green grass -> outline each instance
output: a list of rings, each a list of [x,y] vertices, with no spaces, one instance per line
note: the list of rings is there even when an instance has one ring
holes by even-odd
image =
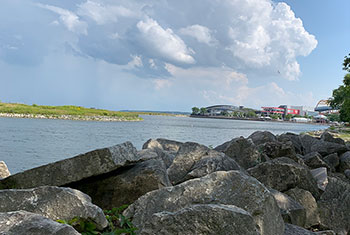
[[[57,106],[35,105],[37,104],[30,105],[14,103],[4,103],[0,102],[0,113],[21,114],[45,115],[56,116],[68,115],[77,116],[88,116],[86,117],[101,116],[117,118],[128,120],[142,120],[137,113],[127,112],[111,111],[102,109],[86,108],[85,107],[68,105],[62,106]]]

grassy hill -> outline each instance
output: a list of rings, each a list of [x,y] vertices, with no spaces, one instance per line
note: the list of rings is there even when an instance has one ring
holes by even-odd
[[[62,106],[57,106],[35,105],[37,104],[30,105],[15,103],[4,103],[0,102],[0,113],[15,114],[41,115],[48,116],[53,116],[59,118],[59,116],[63,116],[67,115],[71,116],[92,117],[100,116],[101,117],[108,117],[117,119],[130,120],[142,120],[137,113],[127,112],[111,111],[102,109],[88,108],[77,106],[68,105]]]

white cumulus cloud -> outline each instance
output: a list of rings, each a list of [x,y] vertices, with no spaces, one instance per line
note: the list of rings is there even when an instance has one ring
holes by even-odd
[[[137,27],[142,35],[144,42],[146,46],[150,47],[150,50],[153,50],[158,53],[166,59],[169,59],[173,61],[182,63],[191,64],[195,63],[195,59],[191,56],[192,52],[186,45],[182,39],[177,35],[169,28],[165,29],[160,26],[157,21],[150,18],[148,18],[144,21],[142,20],[137,23]]]

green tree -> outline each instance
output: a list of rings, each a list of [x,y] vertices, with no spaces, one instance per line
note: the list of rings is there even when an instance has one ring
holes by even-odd
[[[207,113],[207,109],[203,107],[201,108],[200,109],[200,114],[203,115],[206,113]]]
[[[250,118],[254,117],[257,117],[256,113],[252,110],[249,110],[246,114],[247,117],[252,117]]]
[[[193,107],[192,110],[192,114],[194,115],[198,115],[200,111],[201,110],[197,107]]]
[[[335,109],[339,109],[339,116],[340,120],[346,122],[350,122],[350,73],[348,73],[344,76],[343,85],[339,86],[339,88],[333,90],[333,97],[329,99],[330,106]],[[345,57],[343,65],[343,69],[350,72],[350,55],[349,53],[349,57]]]
[[[350,52],[348,56],[345,56],[343,64],[343,70],[350,72]]]

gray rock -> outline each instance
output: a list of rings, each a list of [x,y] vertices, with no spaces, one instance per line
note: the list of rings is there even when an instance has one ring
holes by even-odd
[[[303,154],[305,155],[312,152],[319,152],[322,156],[326,156],[330,154],[335,153],[341,154],[347,151],[347,147],[344,145],[332,142],[324,141],[308,135],[300,135],[300,140],[303,147]]]
[[[270,189],[270,191],[273,195],[281,211],[281,214],[284,220],[284,222],[294,224],[303,227],[305,224],[306,216],[306,212],[305,208],[293,199],[288,196],[285,194],[273,189]]]
[[[11,175],[5,162],[4,161],[0,161],[0,179],[5,178]]]
[[[315,235],[315,233],[311,231],[310,231],[298,226],[286,223],[285,226],[285,228],[284,235]]]
[[[142,231],[144,225],[153,214],[165,211],[168,212],[175,212],[195,204],[217,204],[234,205],[247,211],[252,215],[255,222],[259,227],[259,231],[262,235],[267,234],[282,234],[284,230],[284,224],[277,204],[273,196],[268,189],[255,179],[239,171],[220,171],[209,174],[203,177],[190,180],[176,186],[165,188],[150,192],[141,197],[124,212],[125,216],[133,218],[132,223]]]
[[[339,144],[344,145],[345,145],[345,141],[343,139],[339,138],[334,138],[329,132],[325,131],[326,132],[323,132],[320,138],[320,139],[325,141]]]
[[[176,152],[179,150],[183,143],[177,141],[160,138],[156,139],[150,139],[143,145],[142,149],[155,149],[157,148],[162,150]]]
[[[223,153],[210,149],[206,146],[190,142],[186,142],[188,143],[183,144],[177,154],[173,162],[167,171],[170,180],[173,185],[175,185],[190,179],[201,177],[216,171],[243,170],[234,160],[228,157]]]
[[[285,192],[285,195],[286,194],[292,198],[304,207],[306,211],[306,216],[305,223],[303,227],[309,228],[313,226],[321,224],[320,223],[320,219],[319,217],[317,203],[315,199],[309,191],[298,188],[294,188]]]
[[[340,156],[340,159],[339,172],[343,173],[346,169],[350,169],[350,151],[348,151],[346,152]]]
[[[248,169],[249,174],[257,179],[265,185],[278,191],[283,192],[289,189],[296,187],[302,188],[311,192],[315,197],[315,198],[319,198],[320,193],[317,187],[317,183],[307,168],[301,166],[292,160],[288,158],[283,157],[281,158],[277,158],[270,162],[265,162],[258,165],[252,168]]]
[[[350,233],[350,184],[344,182],[339,179],[331,177],[328,177],[329,182],[324,193],[321,196],[320,200],[317,202],[318,204],[319,211],[321,223],[324,227],[330,228],[338,234],[342,235],[346,235]]]
[[[350,169],[348,169],[344,171],[344,175],[349,179],[350,179]]]
[[[239,165],[245,169],[247,169],[254,166],[258,164],[262,161],[261,156],[261,154],[259,153],[257,148],[251,139],[246,139],[243,137],[239,137],[225,143],[221,145],[216,147],[215,150],[218,151],[225,153],[227,156],[235,160]]]
[[[110,172],[124,166],[136,163],[142,160],[137,154],[135,147],[129,142],[106,148],[96,150],[70,158],[35,168],[10,176],[0,181],[0,189],[9,188],[31,188],[44,185],[61,186],[74,182],[76,182],[91,177]]]
[[[157,159],[151,159],[123,169],[113,174],[109,174],[72,184],[68,185],[68,186],[79,190],[89,195],[92,199],[93,203],[104,209],[111,209],[115,207],[117,208],[123,205],[132,203],[140,197],[150,191],[168,186],[172,186],[167,175],[165,164],[161,160],[156,158]]]
[[[296,154],[293,146],[291,141],[285,142],[280,142],[274,141],[276,142],[267,142],[258,146],[259,152],[260,152],[267,155],[269,158],[273,159],[281,157],[286,157],[293,158]]]
[[[300,140],[299,135],[292,133],[285,133],[278,136],[277,135],[277,140],[280,142],[286,142],[290,141],[294,147],[295,152],[298,154],[303,154],[303,148]]]
[[[275,134],[274,136],[271,132],[265,131],[257,131],[253,133],[247,138],[250,139],[251,139],[255,145],[258,145],[263,144],[267,142],[275,142],[277,140]]]
[[[324,191],[328,183],[327,173],[327,169],[325,167],[322,167],[318,168],[310,170],[311,173],[314,179],[316,180],[318,188]]]
[[[94,221],[99,229],[102,229],[106,227],[108,223],[101,209],[91,203],[91,198],[87,195],[77,190],[66,188],[61,188],[53,186],[43,186],[38,188],[28,189],[16,189],[0,190],[0,212],[6,212],[23,210],[41,215],[50,219],[55,220],[61,219],[67,221],[75,217],[80,217]]]
[[[242,209],[232,205],[208,204],[204,204],[202,205],[193,205],[179,210],[175,212],[167,212],[165,211],[153,214],[146,223],[143,228],[139,233],[143,235],[164,234],[181,234],[185,235],[200,234],[231,234],[258,235],[259,233],[256,228],[255,223],[252,217],[249,213]]]
[[[314,169],[314,168],[325,167],[329,169],[330,169],[330,166],[326,165],[328,164],[322,160],[322,156],[317,152],[312,152],[307,154],[302,158],[304,159],[304,163],[311,168]]]
[[[47,218],[40,215],[24,211],[14,211],[12,212],[0,213],[0,235],[18,235],[22,234],[31,235],[78,235],[80,234],[72,227],[68,225],[55,222]]]
[[[163,150],[158,148],[153,148],[155,149],[143,149],[137,152],[141,159],[161,159],[165,164],[167,169],[171,165],[176,155],[176,152],[168,151]]]
[[[332,172],[335,172],[340,162],[339,158],[337,153],[332,153],[334,154],[330,154],[324,157],[323,159],[327,164],[330,168]]]

